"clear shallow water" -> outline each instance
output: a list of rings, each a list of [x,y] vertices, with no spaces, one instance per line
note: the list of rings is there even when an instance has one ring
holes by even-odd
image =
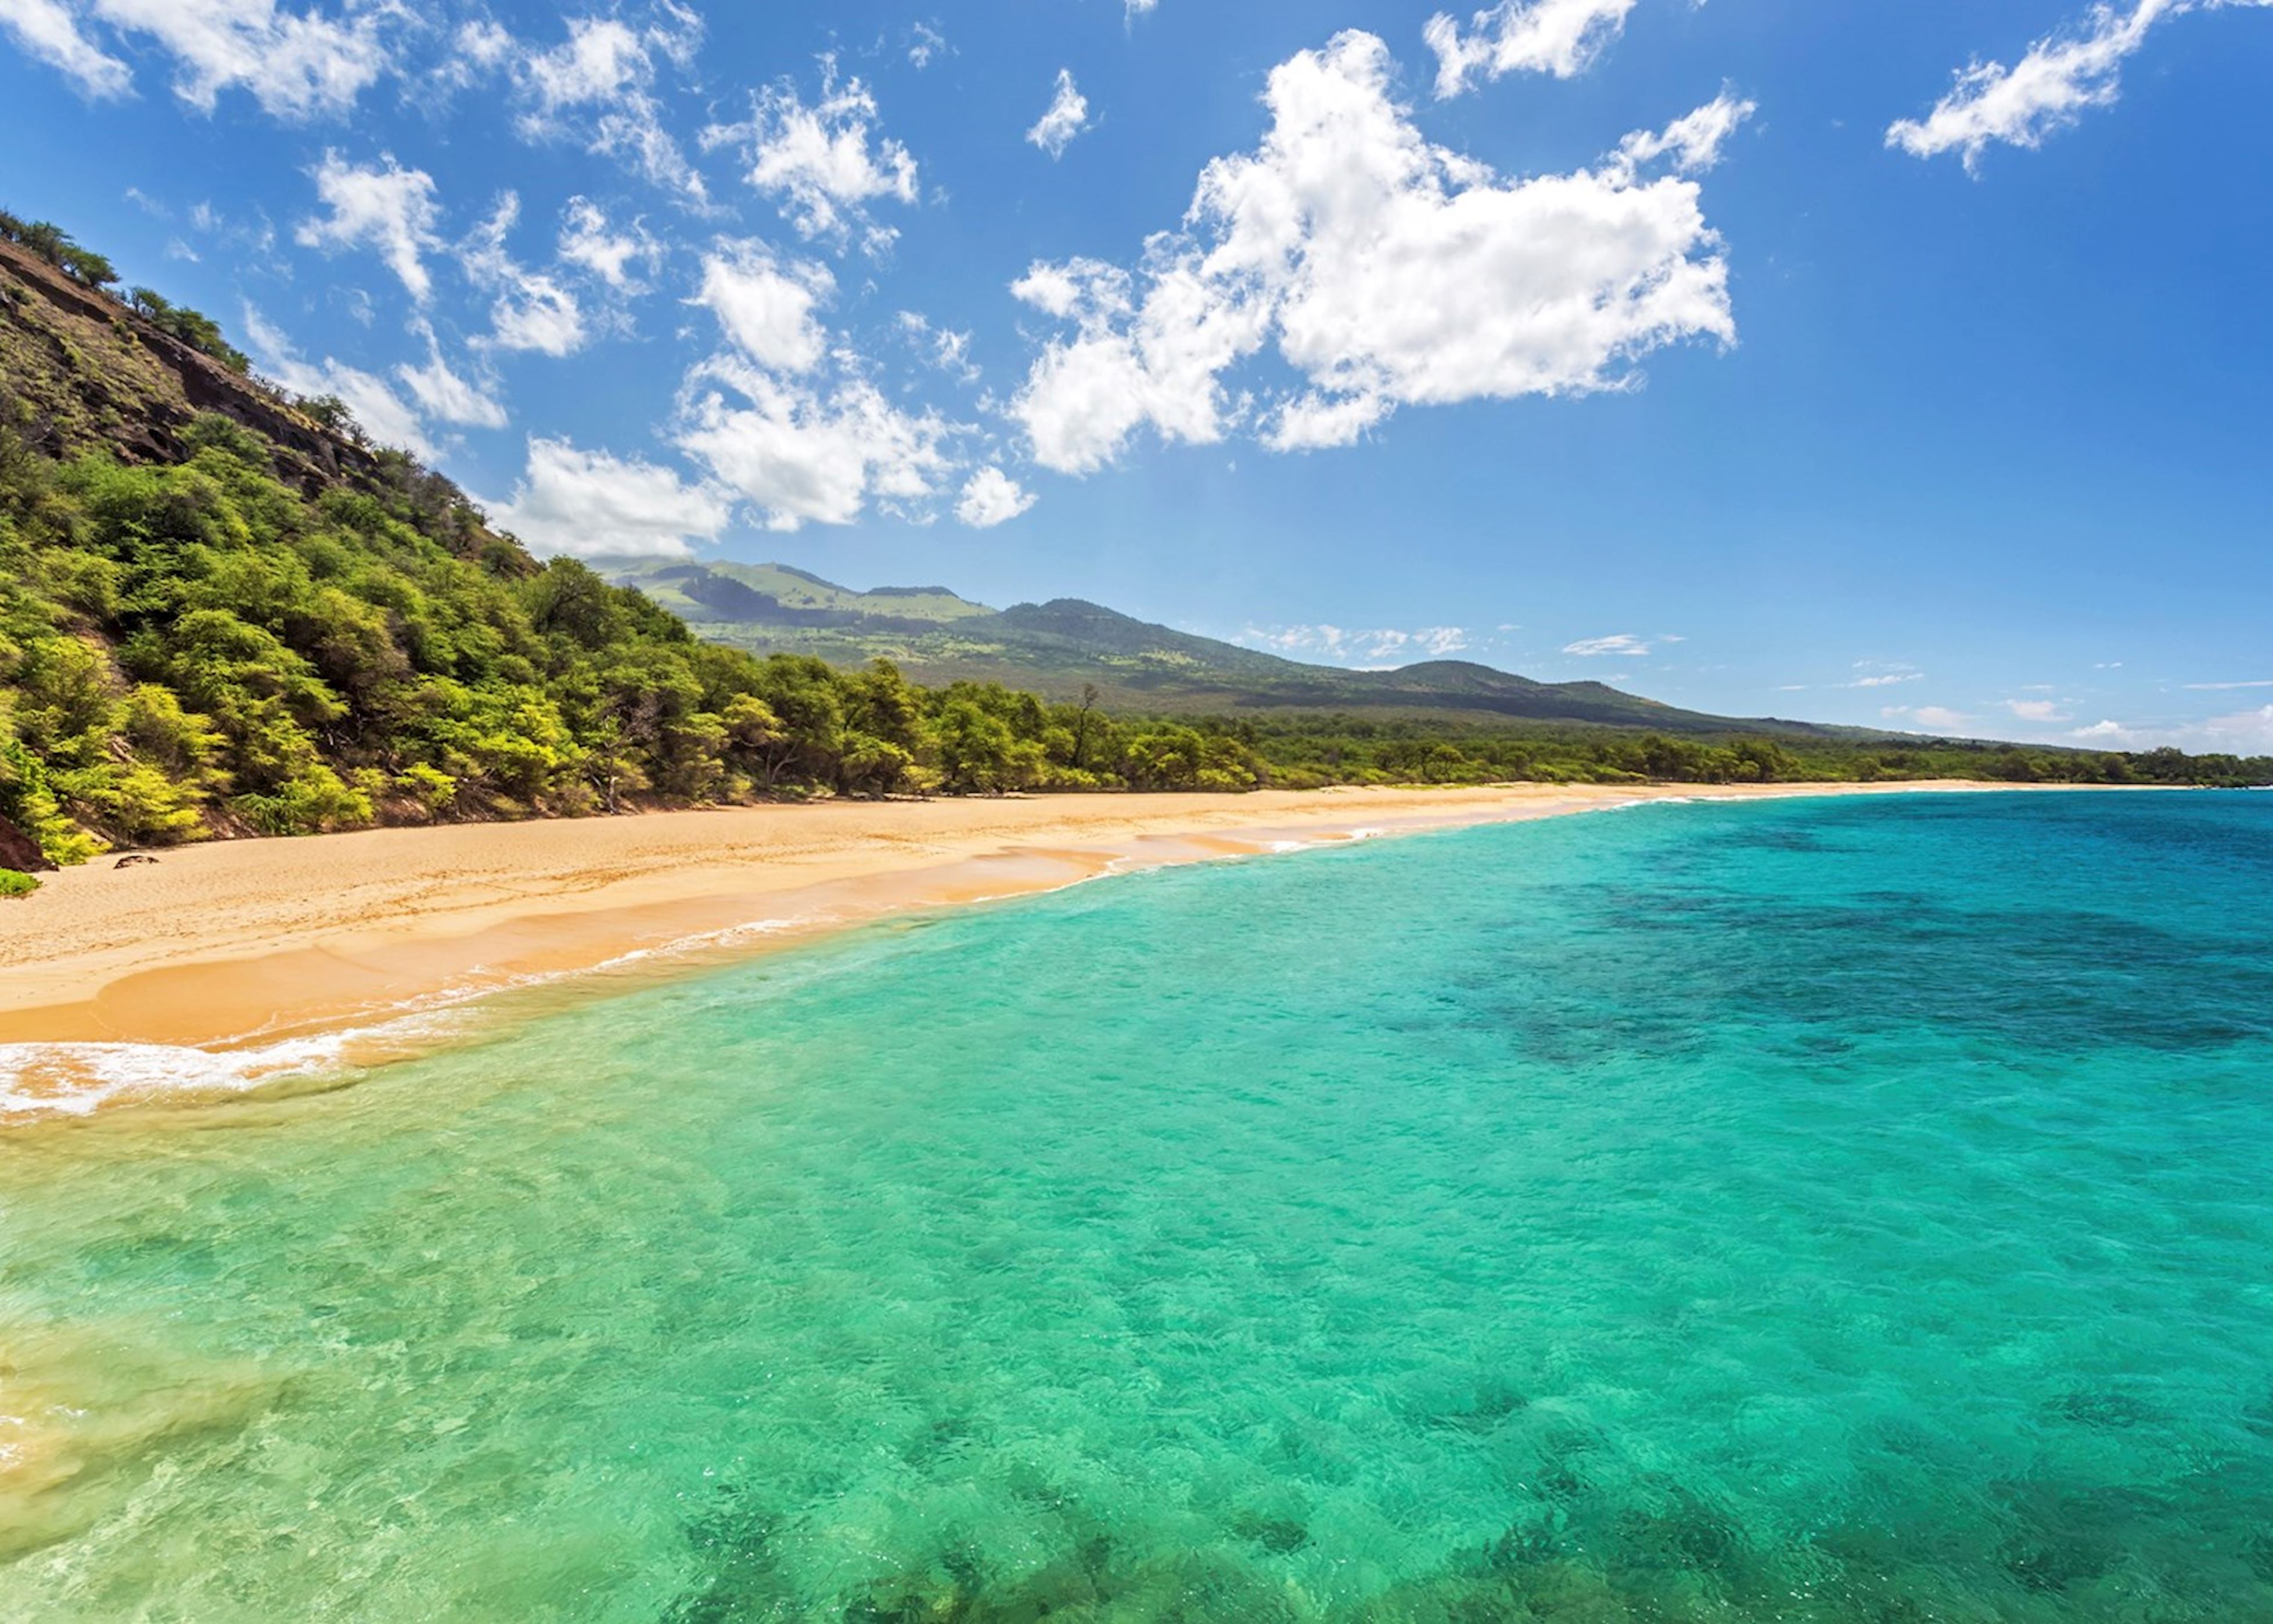
[[[50,1124],[0,1136],[0,1619],[832,1620],[2233,1620],[2273,1618],[2273,814],[2263,797],[1956,797],[1656,808],[1129,878],[1009,907],[896,926],[574,1010],[331,1093]]]

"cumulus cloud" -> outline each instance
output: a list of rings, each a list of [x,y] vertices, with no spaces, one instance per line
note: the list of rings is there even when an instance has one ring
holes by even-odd
[[[1265,96],[1272,124],[1257,152],[1217,159],[1204,168],[1182,230],[1155,237],[1136,272],[1088,258],[1034,266],[1012,288],[1025,303],[1075,328],[1048,343],[1011,408],[1044,467],[1082,473],[1110,463],[1144,426],[1171,440],[1211,444],[1244,415],[1221,375],[1272,344],[1305,385],[1261,400],[1256,423],[1265,443],[1280,451],[1347,444],[1400,406],[1630,387],[1636,356],[1686,338],[1736,339],[1720,239],[1705,223],[1695,179],[1750,107],[1725,96],[1662,132],[1646,133],[1594,169],[1502,182],[1487,166],[1426,142],[1390,91],[1393,64],[1378,38],[1350,32],[1275,69]]]
[[[1056,76],[1054,97],[1039,121],[1026,132],[1025,139],[1049,154],[1054,160],[1059,159],[1071,141],[1089,126],[1089,103],[1078,90],[1069,69],[1061,69]]]
[[[2127,749],[2138,742],[2138,736],[2133,729],[2113,720],[2103,720],[2096,723],[2071,730],[2070,737],[2083,743],[2110,749]]]
[[[556,48],[528,56],[518,77],[527,107],[521,118],[522,132],[534,139],[562,135],[582,140],[595,153],[619,157],[656,183],[700,203],[707,196],[704,183],[664,124],[661,106],[655,93],[658,57],[683,65],[690,64],[701,41],[701,23],[693,12],[666,4],[652,25],[637,27],[619,17],[571,19],[566,39]]]
[[[509,191],[502,196],[496,209],[460,250],[459,260],[471,281],[492,292],[491,333],[479,341],[486,348],[513,351],[534,351],[561,359],[582,348],[589,333],[580,303],[574,293],[551,273],[527,269],[513,258],[506,244],[519,215],[519,197]]]
[[[821,318],[836,289],[827,266],[786,257],[757,242],[720,240],[704,258],[703,281],[692,303],[709,309],[728,347],[691,369],[681,392],[675,442],[721,485],[750,500],[770,528],[791,531],[808,522],[846,525],[871,505],[921,522],[934,517],[934,501],[956,469],[948,445],[960,430],[932,409],[905,410],[887,399],[847,337],[829,333]]]
[[[1952,734],[1964,728],[1974,719],[1969,716],[1942,707],[1925,706],[1922,707],[1889,707],[1882,708],[1880,715],[1889,720],[1908,721],[1917,728],[1939,734]]]
[[[424,366],[397,365],[394,375],[410,392],[428,416],[448,423],[495,430],[506,427],[508,418],[505,407],[482,386],[455,372],[444,359],[435,335],[429,327],[424,331],[429,348],[429,359]]]
[[[327,357],[319,365],[301,358],[290,339],[249,303],[244,311],[246,339],[264,373],[292,393],[311,397],[335,396],[347,407],[357,423],[379,445],[405,450],[429,460],[435,453],[416,411],[402,400],[382,378]]]
[[[731,144],[744,146],[749,165],[746,178],[754,188],[777,201],[783,213],[803,237],[846,243],[856,231],[872,254],[889,246],[897,231],[873,222],[868,206],[884,198],[913,205],[919,196],[917,162],[904,144],[881,135],[879,107],[867,87],[857,78],[837,84],[835,60],[824,57],[822,91],[818,103],[806,105],[794,84],[784,80],[758,93],[751,120],[740,124],[711,126],[701,137],[706,149]]]
[[[0,10],[0,25],[28,55],[65,73],[86,96],[107,99],[131,94],[131,72],[126,64],[93,43],[80,32],[76,17],[57,0],[12,0]]]
[[[432,177],[424,170],[401,168],[391,153],[382,153],[379,166],[357,166],[328,149],[312,175],[320,198],[329,210],[328,217],[304,220],[295,233],[297,243],[329,251],[366,245],[377,251],[417,303],[424,303],[431,294],[431,278],[422,255],[439,245],[435,229],[439,215]]]
[[[301,11],[281,10],[274,0],[85,0],[79,10],[123,34],[145,37],[174,57],[176,94],[202,112],[213,112],[223,90],[243,88],[270,116],[294,120],[344,115],[362,93],[394,65],[393,55],[380,31],[408,15],[394,7],[349,8],[349,14],[334,19],[315,6]],[[11,0],[7,11],[45,19],[51,31],[58,7],[50,0]]]
[[[2273,704],[2254,710],[2214,718],[2204,724],[2204,731],[2222,750],[2254,754],[2273,752]]]
[[[895,407],[870,380],[853,375],[825,388],[776,375],[735,357],[719,357],[700,368],[690,382],[678,443],[724,483],[761,508],[768,528],[791,532],[809,522],[838,525],[854,522],[872,499],[887,512],[918,518],[951,466],[943,446],[951,427],[934,412],[910,413]]]
[[[2060,710],[2058,701],[2044,700],[2007,700],[2003,702],[2007,709],[2018,720],[2042,724],[2063,722],[2073,719],[2071,715]]]
[[[1586,70],[1622,29],[1635,0],[1502,0],[1502,4],[1474,13],[1465,31],[1451,14],[1438,13],[1425,26],[1423,37],[1439,61],[1435,93],[1442,99],[1460,94],[1479,77],[1493,79],[1518,71],[1542,72],[1566,79]]]
[[[580,267],[619,294],[634,295],[647,292],[646,285],[630,274],[634,265],[651,272],[661,261],[664,247],[637,222],[624,229],[612,228],[604,210],[581,196],[572,198],[565,208],[557,252],[561,262]]]
[[[1024,514],[1034,505],[1037,498],[996,466],[988,465],[973,473],[964,485],[956,507],[956,516],[963,524],[972,528],[990,528]]]
[[[1653,644],[1632,634],[1614,634],[1574,641],[1564,646],[1562,651],[1565,655],[1586,658],[1647,656],[1652,653]]]
[[[1924,118],[1898,120],[1887,131],[1887,144],[1922,158],[1958,151],[1968,171],[1975,170],[1984,150],[1996,142],[2033,150],[2049,135],[2075,123],[2085,111],[2113,103],[2119,95],[2121,65],[2141,49],[2157,25],[2193,11],[2271,4],[2273,0],[2135,0],[2128,8],[2111,2],[2093,5],[2076,24],[2036,41],[2016,64],[1977,60],[1956,73],[1954,86]]]
[[[731,500],[720,491],[686,481],[675,470],[636,459],[623,460],[604,452],[580,450],[566,439],[530,438],[526,469],[509,501],[497,513],[498,520],[540,552],[621,557],[686,556],[694,542],[716,540],[732,517]]]
[[[692,302],[709,309],[724,333],[749,359],[762,367],[793,374],[811,371],[823,358],[828,341],[815,313],[835,293],[835,280],[825,266],[808,261],[784,260],[760,242],[722,242],[704,258],[702,286]]]

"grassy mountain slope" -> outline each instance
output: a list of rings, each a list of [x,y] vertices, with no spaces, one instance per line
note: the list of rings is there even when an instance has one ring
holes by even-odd
[[[1240,714],[1295,710],[1632,728],[1699,736],[1745,733],[1802,739],[1888,739],[1892,735],[1774,719],[1733,719],[1686,711],[1594,683],[1545,684],[1472,662],[1438,660],[1390,671],[1359,671],[1308,664],[1129,617],[1094,603],[1068,598],[994,611],[936,587],[854,592],[780,565],[604,560],[595,565],[609,580],[641,587],[706,637],[755,651],[809,653],[843,664],[888,656],[921,682],[991,681],[1029,687],[1052,699],[1070,700],[1092,685],[1109,707],[1169,714]]]

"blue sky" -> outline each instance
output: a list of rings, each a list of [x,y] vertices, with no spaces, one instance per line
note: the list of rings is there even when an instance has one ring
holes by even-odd
[[[1372,0],[1017,0],[1016,4],[532,7],[274,0],[7,0],[0,5],[0,205],[61,222],[142,282],[217,316],[289,387],[341,392],[379,437],[413,445],[541,550],[645,550],[789,561],[858,586],[940,582],[992,602],[1068,595],[1307,658],[1382,665],[1452,652],[1544,678],[1596,677],[1696,707],[2038,739],[2273,750],[2273,7],[2250,0],[1514,1],[1480,11]]]

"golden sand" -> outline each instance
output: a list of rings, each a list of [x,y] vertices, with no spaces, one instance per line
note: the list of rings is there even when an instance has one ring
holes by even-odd
[[[1623,787],[1530,785],[1214,795],[1110,795],[762,806],[569,821],[474,825],[203,844],[120,868],[113,857],[53,876],[31,898],[0,905],[0,1043],[118,1043],[216,1045],[340,1029],[409,1006],[695,950],[736,951],[897,913],[1051,889],[1112,870],[1235,856],[1369,833],[1552,816],[1670,796],[1720,799],[1981,787],[1945,784],[1738,787],[1663,791]]]

